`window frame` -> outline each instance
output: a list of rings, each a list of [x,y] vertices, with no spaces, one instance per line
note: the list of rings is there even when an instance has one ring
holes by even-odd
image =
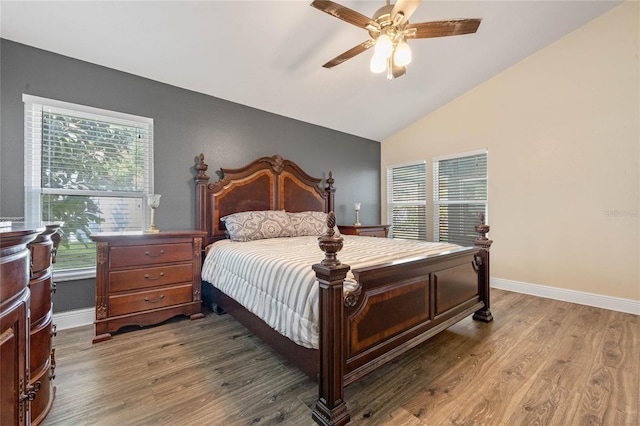
[[[389,238],[396,238],[394,230],[396,227],[393,220],[393,206],[424,206],[424,219],[423,217],[424,228],[417,231],[418,237],[416,238],[410,238],[405,236],[397,238],[404,238],[428,241],[427,226],[428,228],[428,214],[427,197],[428,199],[427,189],[428,185],[427,164],[427,160],[419,160],[405,163],[390,165],[386,167],[387,175],[387,223],[391,226],[389,232]],[[419,166],[422,165],[424,168],[424,175],[423,186],[424,190],[423,194],[423,200],[403,201],[393,201],[393,184],[392,173],[394,169],[398,169],[406,167]],[[420,238],[420,234],[424,235],[424,239]]]
[[[467,204],[484,205],[484,212],[485,220],[488,221],[488,211],[489,189],[488,181],[489,169],[489,160],[488,149],[484,148],[465,152],[435,157],[432,158],[433,200],[433,228],[434,236],[433,240],[440,243],[440,207],[443,205],[463,205]],[[439,200],[439,173],[440,162],[448,160],[459,159],[481,155],[484,154],[486,159],[485,189],[486,197],[484,200],[469,199],[461,200]],[[478,218],[478,224],[480,223]]]
[[[107,198],[118,198],[141,199],[143,220],[140,231],[144,230],[145,222],[149,214],[147,204],[144,200],[145,196],[154,192],[154,120],[151,118],[51,99],[31,95],[23,94],[22,98],[24,105],[24,174],[25,197],[24,204],[25,221],[38,222],[42,221],[43,209],[42,196],[48,194],[97,196]],[[146,146],[148,150],[145,155],[144,166],[145,183],[143,192],[134,192],[120,191],[116,192],[95,190],[77,190],[44,188],[42,180],[43,115],[48,112],[90,120],[102,121],[117,125],[143,127],[147,133]],[[93,278],[97,274],[94,266],[71,269],[54,270],[54,274],[57,281],[62,281]]]

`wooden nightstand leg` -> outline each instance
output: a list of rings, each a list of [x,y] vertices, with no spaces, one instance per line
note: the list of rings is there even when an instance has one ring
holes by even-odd
[[[204,314],[202,313],[198,313],[190,315],[190,319],[193,320],[204,318]]]

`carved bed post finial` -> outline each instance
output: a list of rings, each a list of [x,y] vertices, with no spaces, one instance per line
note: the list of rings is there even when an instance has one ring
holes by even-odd
[[[476,255],[476,263],[478,266],[478,288],[481,299],[485,303],[485,307],[475,312],[473,316],[474,319],[489,322],[493,320],[490,308],[490,264],[489,251],[493,241],[487,238],[486,235],[490,230],[490,226],[485,224],[485,216],[482,212],[480,215],[480,224],[475,226],[475,231],[480,235],[473,242],[475,247],[479,249]]]
[[[337,258],[337,254],[343,247],[343,238],[339,236],[336,238],[334,228],[336,224],[335,213],[332,211],[327,214],[327,229],[326,233],[318,238],[320,248],[325,252],[325,257],[320,264],[330,266],[337,266],[342,263]]]
[[[475,230],[480,236],[473,241],[475,246],[482,248],[488,251],[493,241],[488,239],[486,235],[490,230],[490,226],[485,224],[485,217],[484,213],[480,213],[480,224],[475,226]]]
[[[326,180],[327,185],[325,188],[325,192],[327,193],[328,199],[327,212],[332,212],[335,210],[334,205],[334,195],[336,191],[336,189],[333,185],[335,181],[332,174],[332,171],[329,171],[329,176]]]
[[[198,174],[196,178],[196,180],[204,179],[209,180],[209,178],[206,174],[207,168],[208,170],[208,166],[204,161],[204,157],[203,153],[200,153],[198,157],[199,159],[198,164],[196,164],[195,168],[198,172]]]
[[[327,180],[326,179],[327,185],[327,189],[331,189],[335,181],[333,178],[332,171],[329,171],[329,176]]]
[[[319,392],[318,399],[312,413],[313,418],[319,425],[344,425],[351,419],[344,398],[344,346],[346,339],[343,333],[344,329],[343,284],[350,267],[337,261],[336,253],[342,249],[343,243],[343,237],[335,236],[334,229],[336,221],[334,212],[330,211],[327,218],[327,230],[326,234],[318,238],[320,247],[325,253],[325,257],[321,263],[313,265],[319,285],[319,320],[320,356],[318,381],[319,385]]]

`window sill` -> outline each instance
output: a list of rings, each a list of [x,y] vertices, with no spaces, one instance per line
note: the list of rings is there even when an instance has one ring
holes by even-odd
[[[58,271],[54,271],[53,276],[54,281],[57,282],[69,281],[96,278],[96,271],[95,266],[91,268],[87,268],[77,269]]]

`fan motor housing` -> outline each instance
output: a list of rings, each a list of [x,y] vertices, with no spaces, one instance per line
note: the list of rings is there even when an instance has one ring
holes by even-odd
[[[383,6],[377,10],[374,14],[371,19],[375,21],[380,25],[381,29],[383,29],[388,26],[392,24],[391,13],[394,6],[390,4]],[[379,36],[382,31],[378,32],[379,31],[368,31],[370,36],[375,40]]]

